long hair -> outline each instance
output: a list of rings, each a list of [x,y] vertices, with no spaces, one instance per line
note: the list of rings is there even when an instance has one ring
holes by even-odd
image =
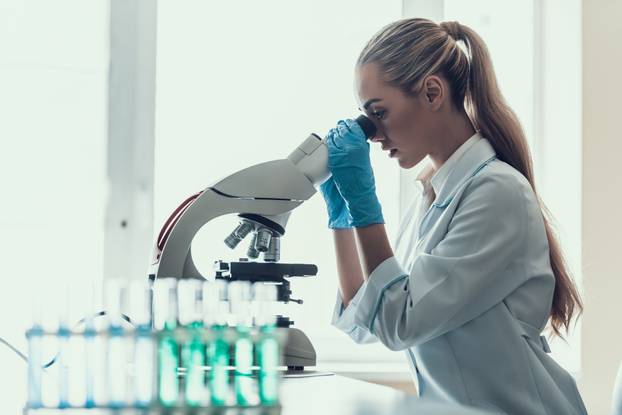
[[[549,246],[550,261],[555,280],[555,286],[550,316],[551,328],[555,334],[561,336],[562,327],[567,331],[574,314],[581,313],[583,306],[551,224],[552,217],[537,193],[535,187],[531,154],[520,122],[501,94],[487,47],[479,35],[470,28],[457,22],[444,22],[439,25],[427,19],[414,18],[398,20],[386,26],[376,33],[361,52],[357,62],[359,67],[367,63],[377,63],[387,83],[400,89],[408,96],[419,90],[425,77],[432,74],[441,74],[449,82],[452,102],[458,109],[463,108],[476,129],[489,140],[499,159],[507,163],[520,172],[529,182],[539,202],[543,217]]]

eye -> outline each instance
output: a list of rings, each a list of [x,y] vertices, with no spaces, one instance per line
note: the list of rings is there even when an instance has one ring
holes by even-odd
[[[380,110],[372,112],[373,116],[377,118],[378,119],[383,119],[385,116],[386,111],[384,110]]]

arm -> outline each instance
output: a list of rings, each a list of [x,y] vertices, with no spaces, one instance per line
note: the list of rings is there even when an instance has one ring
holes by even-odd
[[[364,279],[367,280],[372,272],[383,262],[394,255],[387,236],[384,224],[374,224],[366,227],[356,228],[357,241],[361,255],[361,259],[365,269]]]
[[[379,340],[365,328],[360,327],[354,323],[358,308],[358,303],[364,294],[366,286],[357,249],[357,244],[354,229],[334,229],[333,233],[337,259],[337,266],[339,277],[340,293],[338,293],[335,306],[333,313],[332,324],[339,329],[351,337],[355,342],[360,344],[375,342]]]
[[[352,229],[335,229],[333,233],[339,279],[340,290],[342,297],[344,307],[347,307],[351,300],[356,294],[363,283],[364,279],[355,239],[354,233]]]

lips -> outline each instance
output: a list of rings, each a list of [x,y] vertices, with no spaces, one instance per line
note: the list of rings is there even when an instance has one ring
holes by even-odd
[[[396,155],[397,150],[395,149],[391,149],[389,153],[389,157],[394,157],[395,153]]]

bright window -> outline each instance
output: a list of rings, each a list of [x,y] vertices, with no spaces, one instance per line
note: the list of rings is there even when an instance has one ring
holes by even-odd
[[[45,293],[45,312],[54,315],[50,307],[58,298],[59,291],[54,289],[68,284],[72,286],[72,318],[83,316],[92,283],[101,280],[103,271],[104,213],[106,206],[106,130],[108,62],[108,1],[87,2],[64,0],[51,2],[39,1],[5,0],[0,7],[0,111],[3,115],[0,125],[0,171],[2,193],[0,211],[0,245],[3,287],[0,291],[0,336],[26,352],[25,331],[31,322],[31,301],[37,292]],[[1,413],[19,413],[26,400],[26,364],[5,346],[0,346],[2,392]]]

